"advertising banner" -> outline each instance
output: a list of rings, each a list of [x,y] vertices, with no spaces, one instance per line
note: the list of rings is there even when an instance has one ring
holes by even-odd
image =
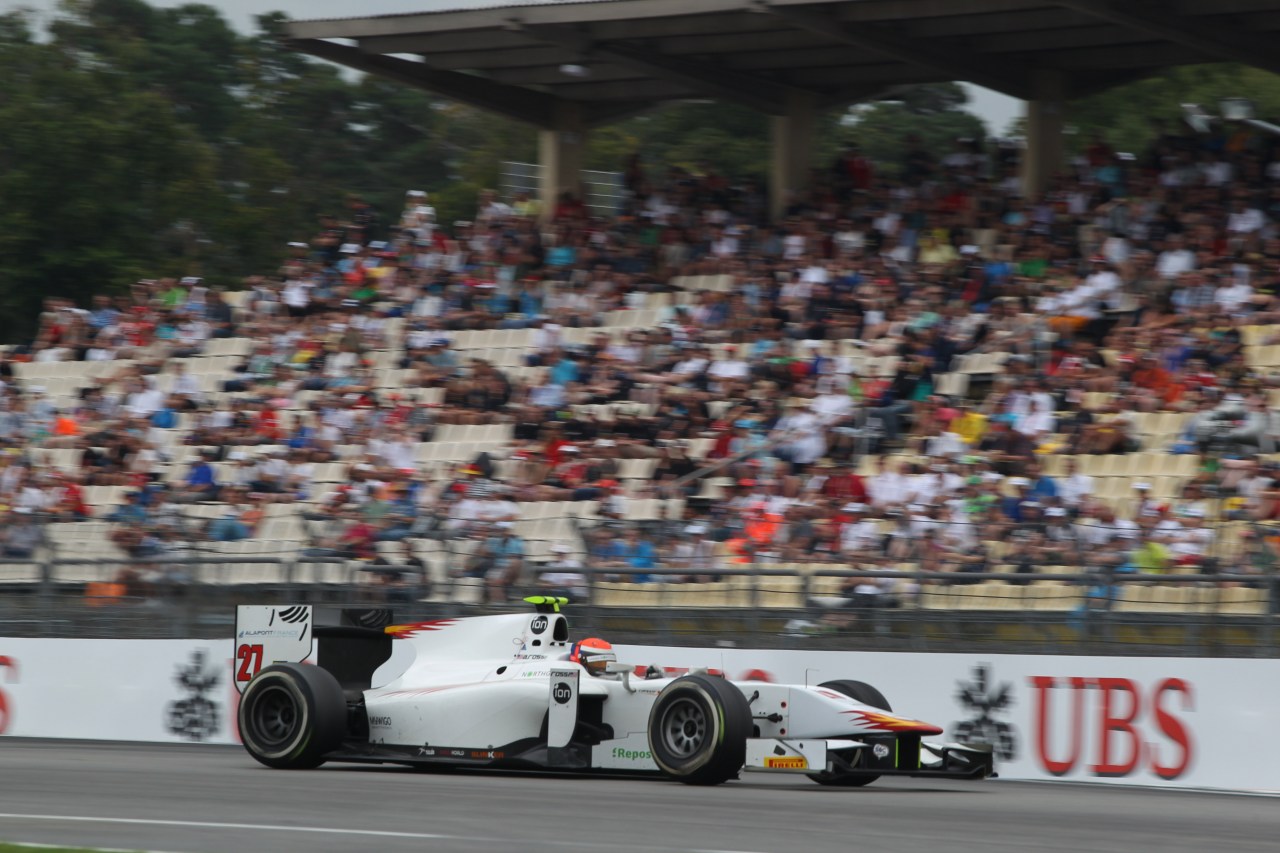
[[[1280,741],[1273,736],[1274,708],[1280,707],[1280,660],[921,654],[631,647],[618,647],[619,660],[659,665],[671,673],[698,666],[721,671],[734,680],[754,679],[815,685],[838,678],[864,681],[880,689],[896,711],[945,727],[947,740],[992,743],[1002,779],[1082,781],[1176,787],[1280,791]]]
[[[234,725],[237,693],[231,682],[232,641],[36,639],[0,639],[0,734],[12,736],[189,743],[237,743]]]
[[[1001,778],[1280,792],[1280,740],[1272,736],[1274,709],[1280,706],[1280,660],[917,654],[618,646],[618,659],[640,665],[657,664],[671,675],[702,666],[736,679],[816,684],[839,679],[863,680],[881,690],[896,711],[944,727],[946,740],[992,743]],[[238,694],[232,677],[251,655],[234,664],[238,650],[233,641],[32,639],[0,639],[0,735],[58,738],[196,743],[234,743]]]

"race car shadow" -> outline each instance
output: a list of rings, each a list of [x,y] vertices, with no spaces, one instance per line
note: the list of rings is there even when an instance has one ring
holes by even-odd
[[[442,764],[402,765],[378,764],[328,764],[322,770],[330,772],[349,772],[415,775],[461,776],[475,778],[491,777],[560,780],[603,780],[656,782],[674,786],[680,783],[655,773],[622,773],[567,771],[502,767],[472,767]],[[883,780],[864,787],[836,787],[819,785],[799,776],[781,778],[766,778],[756,773],[750,773],[724,784],[729,788],[748,786],[754,790],[849,795],[891,795],[895,796],[971,794],[981,793],[981,786],[968,782],[957,782],[954,787],[934,784],[914,784],[908,779]]]

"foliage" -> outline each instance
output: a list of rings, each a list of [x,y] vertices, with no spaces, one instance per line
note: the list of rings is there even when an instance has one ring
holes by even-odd
[[[985,128],[980,118],[962,109],[967,102],[967,95],[961,87],[952,83],[909,87],[898,93],[894,100],[880,101],[854,110],[852,121],[842,126],[838,135],[842,143],[856,142],[863,154],[890,174],[896,173],[901,168],[905,154],[914,147],[906,142],[913,137],[917,139],[919,147],[939,158],[952,151],[957,140],[964,138],[982,140],[985,135]]]
[[[1072,143],[1078,148],[1085,148],[1096,138],[1102,138],[1115,149],[1137,153],[1145,148],[1164,129],[1183,131],[1183,103],[1201,104],[1210,114],[1217,114],[1219,101],[1227,97],[1247,97],[1255,101],[1259,116],[1274,119],[1280,115],[1280,76],[1254,68],[1233,64],[1215,64],[1170,69],[1157,76],[1149,77],[1070,104],[1068,118],[1077,130]]]

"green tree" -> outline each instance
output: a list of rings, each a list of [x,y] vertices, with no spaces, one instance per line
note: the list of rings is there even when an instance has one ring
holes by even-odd
[[[894,100],[882,101],[854,108],[843,122],[834,138],[842,144],[857,143],[864,154],[887,174],[896,174],[902,165],[904,155],[910,147],[906,141],[914,136],[922,149],[939,158],[954,149],[956,140],[964,138],[980,140],[985,137],[985,127],[977,116],[965,110],[967,95],[961,87],[952,83],[907,87],[896,94]]]
[[[21,20],[10,15],[0,27],[0,72],[6,81],[6,93],[0,100],[0,123],[9,130],[0,137],[0,227],[0,265],[3,332],[11,336],[18,324],[29,323],[43,296],[58,293],[81,298],[99,289],[120,285],[161,268],[181,273],[198,265],[197,239],[173,246],[174,233],[202,234],[215,214],[218,189],[215,180],[216,156],[192,128],[176,117],[170,102],[156,93],[131,87],[129,80],[91,62],[57,43],[37,43]]]
[[[1169,69],[1157,75],[1070,103],[1068,115],[1071,122],[1078,130],[1071,143],[1078,149],[1088,145],[1096,138],[1105,139],[1114,149],[1141,152],[1162,129],[1184,129],[1182,104],[1197,103],[1216,114],[1220,100],[1227,97],[1248,97],[1255,101],[1260,117],[1280,118],[1280,76],[1254,68],[1235,64],[1210,64]]]

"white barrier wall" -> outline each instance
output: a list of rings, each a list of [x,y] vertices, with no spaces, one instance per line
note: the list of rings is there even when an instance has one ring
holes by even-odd
[[[880,689],[896,711],[946,727],[946,739],[986,741],[997,746],[997,770],[1002,778],[1101,782],[1176,787],[1280,791],[1280,740],[1274,732],[1280,706],[1280,660],[921,654],[619,647],[619,658],[671,668],[704,667],[722,671],[731,678],[815,684],[834,679],[862,680]]]
[[[235,743],[234,710],[238,694],[230,681],[232,641],[36,639],[0,639],[0,734],[12,736],[163,742]]]
[[[833,679],[856,679],[878,686],[897,711],[946,727],[947,739],[988,741],[997,747],[997,767],[1002,778],[1081,781],[1280,792],[1280,740],[1272,731],[1280,703],[1280,660],[1017,656],[726,650],[621,646],[619,658],[640,664],[654,663],[674,671],[705,666],[735,678],[816,684]],[[232,683],[232,641],[0,639],[0,734],[14,736],[165,742],[235,743],[236,692]]]

